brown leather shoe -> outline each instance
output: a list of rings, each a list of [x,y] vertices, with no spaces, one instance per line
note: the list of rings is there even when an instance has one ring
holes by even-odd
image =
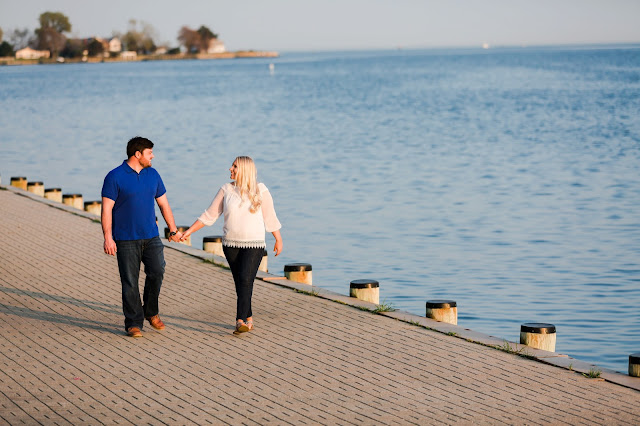
[[[165,325],[160,318],[159,315],[157,315],[147,318],[147,319],[152,327],[158,330],[163,330],[165,327]]]
[[[143,337],[141,330],[137,327],[131,327],[127,329],[127,332],[128,336],[133,337]]]

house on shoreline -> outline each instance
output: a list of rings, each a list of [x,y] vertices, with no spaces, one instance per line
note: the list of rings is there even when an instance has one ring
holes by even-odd
[[[103,53],[104,57],[108,57],[112,55],[119,55],[122,51],[122,44],[121,40],[117,37],[113,37],[108,39],[104,39],[97,37],[94,38],[101,43],[103,47]]]
[[[33,60],[43,58],[50,58],[50,52],[47,50],[36,50],[29,47],[24,48],[19,50],[15,53],[15,59],[20,59]]]
[[[125,61],[133,61],[137,60],[137,52],[135,51],[124,51],[120,53],[120,58]]]
[[[222,53],[226,52],[226,48],[223,42],[216,38],[212,38],[209,42],[206,52],[207,53],[209,54]]]

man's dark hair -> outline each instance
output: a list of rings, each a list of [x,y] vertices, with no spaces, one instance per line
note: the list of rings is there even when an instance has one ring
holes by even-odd
[[[154,144],[149,140],[140,136],[136,136],[128,141],[127,148],[127,158],[134,156],[137,151],[143,152],[145,149],[149,149],[153,148]]]

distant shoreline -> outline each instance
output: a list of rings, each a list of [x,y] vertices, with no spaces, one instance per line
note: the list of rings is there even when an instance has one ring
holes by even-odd
[[[279,57],[279,53],[275,51],[257,51],[249,50],[243,51],[213,53],[183,54],[139,55],[135,58],[129,59],[124,59],[120,57],[112,58],[88,57],[86,59],[80,58],[65,58],[61,63],[58,59],[52,58],[45,58],[29,60],[25,59],[17,59],[10,57],[0,58],[0,66],[5,65],[29,65],[52,64],[87,63],[135,62],[170,60],[186,60],[209,59],[224,59],[247,58],[274,58]]]

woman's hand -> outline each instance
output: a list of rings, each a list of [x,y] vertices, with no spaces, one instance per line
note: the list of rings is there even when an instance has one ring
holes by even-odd
[[[277,239],[279,240],[276,240],[274,247],[275,256],[277,256],[281,253],[283,248],[283,244],[281,239]]]
[[[197,219],[196,220],[184,233],[183,232],[180,238],[180,242],[182,242],[186,241],[189,236],[193,233],[199,230],[205,226],[204,223]]]
[[[276,231],[272,232],[273,235],[275,239],[275,243],[274,248],[275,256],[277,256],[282,252],[283,248],[283,244],[279,229]]]

